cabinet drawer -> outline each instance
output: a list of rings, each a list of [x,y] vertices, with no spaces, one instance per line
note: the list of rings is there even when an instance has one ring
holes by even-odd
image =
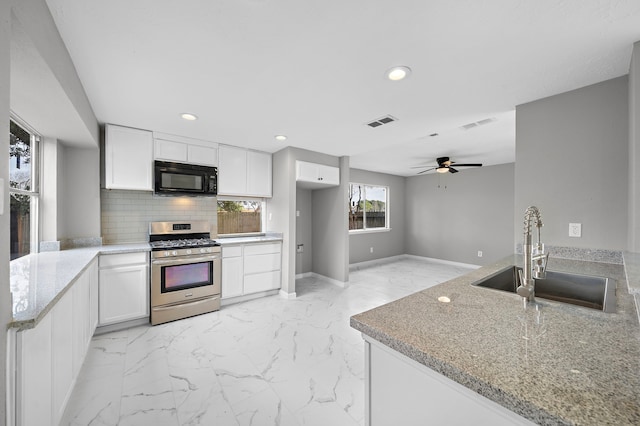
[[[229,247],[223,247],[222,250],[222,257],[224,258],[233,257],[237,257],[242,256],[242,246],[231,246]]]
[[[269,253],[271,254],[266,254],[251,256],[244,256],[244,271],[245,275],[250,274],[272,271],[279,270],[281,269],[281,253]]]
[[[281,242],[276,243],[252,244],[245,246],[244,252],[245,256],[265,254],[272,253],[281,253]]]
[[[244,280],[244,294],[248,294],[268,290],[277,289],[281,287],[281,275],[280,271],[273,271],[250,275],[245,275]]]
[[[134,253],[111,254],[101,255],[99,259],[99,268],[110,267],[115,267],[136,264],[147,264],[147,252],[136,252]]]

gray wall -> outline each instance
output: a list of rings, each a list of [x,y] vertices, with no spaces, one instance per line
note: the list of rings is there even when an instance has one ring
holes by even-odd
[[[1,199],[0,203],[3,207],[0,217],[0,242],[0,284],[0,384],[0,421],[0,425],[5,424],[6,412],[6,380],[7,330],[6,326],[12,319],[12,310],[10,293],[9,264],[10,252],[8,235],[10,231],[9,191],[9,129],[10,65],[9,61],[10,43],[10,11],[9,2],[0,1],[0,178],[2,182],[0,192]]]
[[[344,283],[349,282],[349,248],[347,207],[348,203],[349,163],[349,157],[341,157],[339,162],[340,172],[340,186],[328,189],[314,190],[312,195],[313,217],[313,271],[319,274]]]
[[[312,190],[297,188],[296,193],[296,212],[300,214],[296,216],[296,245],[303,244],[303,253],[296,253],[296,275],[311,272],[313,271],[313,236],[312,229],[313,221]]]
[[[350,182],[385,186],[389,187],[389,204],[387,211],[390,222],[390,231],[370,233],[350,233],[349,238],[349,263],[355,263],[405,254],[405,183],[406,179],[402,177],[356,169],[350,169]],[[369,251],[373,247],[373,254]]]
[[[629,155],[628,162],[629,166],[628,211],[628,234],[627,249],[633,252],[640,252],[640,41],[634,44],[629,75]]]
[[[517,242],[521,239],[523,214],[528,205],[536,205],[541,211],[544,224],[542,239],[546,244],[584,248],[625,249],[627,245],[628,150],[628,96],[627,75],[579,89],[518,106],[516,110],[515,228]],[[568,236],[569,223],[582,223],[582,238],[572,238]]]
[[[99,162],[100,154],[98,148],[85,148],[65,147],[64,152],[65,167],[64,176],[64,199],[62,203],[65,211],[63,232],[62,237],[66,239],[93,237],[101,236],[100,186]]]
[[[513,252],[514,163],[501,165],[466,169],[456,174],[433,174],[407,178],[406,185],[406,222],[405,243],[408,254],[479,265],[488,264]],[[476,255],[478,251],[484,252],[481,258]]]

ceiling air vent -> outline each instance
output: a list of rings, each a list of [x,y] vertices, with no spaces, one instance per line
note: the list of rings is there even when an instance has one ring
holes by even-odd
[[[467,124],[460,127],[461,129],[465,130],[469,130],[474,128],[480,126],[486,125],[494,122],[497,121],[497,118],[488,118],[476,122],[470,123]]]
[[[367,125],[373,128],[396,121],[398,119],[392,116],[388,115],[383,117],[382,117],[375,120],[371,122],[367,123]]]

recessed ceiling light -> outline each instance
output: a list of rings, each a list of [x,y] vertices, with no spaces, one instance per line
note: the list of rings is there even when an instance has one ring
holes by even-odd
[[[276,134],[275,139],[279,141],[283,141],[287,140],[287,136],[285,135],[277,135]]]
[[[184,119],[190,121],[194,121],[198,119],[199,118],[195,115],[190,113],[182,113],[181,116]]]
[[[442,303],[450,303],[451,301],[451,299],[449,297],[445,296],[440,296],[439,298],[438,296],[438,301]]]
[[[404,66],[397,66],[388,70],[386,74],[388,79],[392,80],[393,81],[398,81],[403,79],[409,76],[411,72],[411,68]]]

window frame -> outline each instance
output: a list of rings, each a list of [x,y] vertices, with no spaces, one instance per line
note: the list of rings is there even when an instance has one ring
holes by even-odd
[[[360,234],[382,232],[388,232],[391,230],[390,223],[390,187],[386,185],[356,182],[349,182],[349,195],[351,194],[353,185],[358,185],[364,187],[364,195],[363,199],[365,207],[363,210],[363,229],[348,229],[349,234]],[[366,187],[373,187],[384,188],[386,196],[385,205],[385,227],[366,228],[366,203],[367,199],[366,194]],[[348,215],[351,215],[351,204],[348,207]]]
[[[31,190],[25,190],[11,187],[9,181],[9,198],[13,194],[26,195],[30,197],[30,222],[29,226],[30,238],[30,250],[28,254],[39,253],[40,222],[41,184],[42,172],[41,174],[42,144],[42,135],[11,110],[9,119],[24,130],[29,133],[30,137],[31,153]]]
[[[239,233],[231,233],[223,234],[216,232],[219,238],[247,237],[256,236],[264,236],[266,227],[266,198],[252,197],[228,196],[218,196],[216,202],[216,216],[218,213],[217,208],[218,202],[222,201],[241,202],[246,202],[250,201],[262,203],[260,209],[261,213],[260,222],[260,231],[255,232]],[[217,215],[216,217],[216,224],[217,222]]]

